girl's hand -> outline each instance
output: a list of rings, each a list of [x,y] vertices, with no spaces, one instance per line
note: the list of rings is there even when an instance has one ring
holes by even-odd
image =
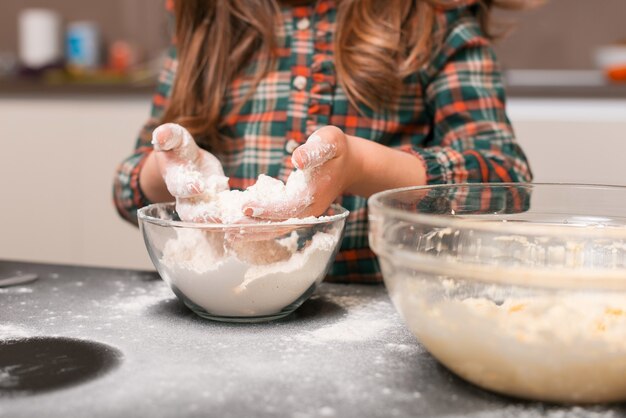
[[[306,143],[295,150],[292,157],[292,162],[295,167],[303,171],[307,179],[307,188],[302,193],[275,201],[269,200],[248,202],[245,211],[246,215],[265,219],[280,220],[295,217],[319,216],[323,214],[337,197],[349,189],[360,175],[360,168],[358,162],[353,153],[349,138],[339,128],[332,126],[327,126],[320,129],[310,136]]]
[[[224,174],[221,164],[217,158],[197,145],[189,132],[180,125],[169,123],[160,126],[154,131],[152,140],[159,170],[171,195],[179,199],[192,198],[209,192],[213,193],[228,189],[227,179]],[[218,182],[218,190],[207,190],[208,186],[206,180],[211,176],[223,177],[224,181]]]
[[[228,180],[218,159],[208,152],[198,147],[191,135],[186,129],[179,125],[170,123],[159,126],[153,133],[154,156],[161,176],[169,193],[176,198],[176,210],[182,221],[197,222],[219,222],[212,213],[208,213],[198,204],[211,201],[220,192],[229,189]]]

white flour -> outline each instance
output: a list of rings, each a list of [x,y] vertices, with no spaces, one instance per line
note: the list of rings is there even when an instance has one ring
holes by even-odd
[[[287,238],[277,239],[273,236],[253,236],[212,231],[175,228],[177,236],[164,244],[162,259],[164,279],[194,303],[213,315],[230,316],[259,316],[277,313],[303,295],[313,284],[322,280],[340,238],[341,228],[334,228],[331,233],[317,232],[313,237],[300,237],[296,231],[307,233],[311,228],[290,227],[294,232]],[[294,218],[313,202],[310,183],[315,174],[316,166],[335,156],[334,146],[322,143],[318,134],[309,138],[313,144],[311,152],[302,155],[312,162],[301,170],[294,170],[285,182],[261,174],[256,183],[244,191],[228,190],[228,181],[218,160],[213,155],[202,153],[200,163],[193,156],[199,152],[189,132],[179,125],[167,124],[156,129],[153,135],[153,143],[156,151],[173,151],[178,158],[166,169],[165,180],[169,191],[176,197],[176,210],[183,221],[202,223],[240,224],[267,223],[259,219],[267,209],[279,217]],[[286,225],[307,221],[295,219],[284,223],[270,232],[283,231],[273,235],[285,235]],[[307,243],[299,248],[299,238],[306,238]],[[258,234],[269,234],[267,228]]]
[[[323,142],[321,137],[317,134],[316,130],[307,140],[307,152],[301,154],[301,164],[299,164],[292,158],[293,165],[300,169],[307,169],[316,167],[335,157],[337,150],[335,144]]]
[[[245,216],[244,211],[245,206],[251,202],[270,202],[277,207],[287,207],[294,202],[298,202],[298,207],[305,207],[311,204],[312,199],[308,192],[309,172],[300,170],[291,172],[286,184],[281,181],[265,175],[260,175],[256,183],[244,191],[230,190],[223,190],[224,181],[228,181],[227,177],[212,176],[206,180],[206,190],[205,194],[193,200],[186,199],[177,201],[177,211],[183,220],[197,222],[218,222],[229,224],[250,221],[249,217]],[[262,213],[253,213],[254,216],[258,216]]]
[[[0,324],[0,340],[6,340],[11,339],[24,338],[32,336],[31,332],[24,328],[17,326],[5,324],[4,325]]]
[[[489,389],[526,398],[563,402],[602,402],[626,399],[626,294],[589,294],[555,293],[527,298],[507,298],[500,305],[487,298],[445,299],[436,301],[428,297],[427,286],[413,278],[405,281],[394,297],[394,302],[402,307],[408,325],[428,350],[444,364],[464,378]]]
[[[0,288],[0,294],[18,294],[33,293],[33,289],[28,287],[10,287],[8,288]]]
[[[286,183],[262,174],[254,185],[243,191],[229,190],[228,179],[225,175],[218,159],[211,154],[204,153],[199,161],[193,157],[199,151],[189,132],[180,125],[170,123],[161,126],[154,131],[152,142],[156,151],[170,151],[176,153],[179,162],[170,162],[166,169],[164,178],[168,189],[176,198],[176,208],[181,220],[191,222],[217,222],[227,224],[252,221],[244,213],[247,205],[253,209],[252,217],[260,217],[263,213],[261,206],[269,205],[278,213],[284,214],[286,218],[297,216],[300,211],[312,203],[309,183],[314,173],[314,167],[293,171],[288,178]],[[315,159],[318,165],[333,157],[335,153],[334,147],[321,143],[320,136],[314,135],[310,138],[312,143],[318,143],[316,147],[312,147],[312,154],[303,154],[308,158]],[[162,141],[158,139],[161,135],[166,137]]]
[[[330,343],[357,343],[366,341],[377,338],[383,338],[386,330],[393,326],[394,322],[384,310],[389,306],[383,302],[371,302],[365,306],[351,305],[345,317],[340,321],[303,334],[296,337],[298,342],[318,345]],[[347,299],[343,298],[344,303]]]
[[[163,286],[149,292],[144,292],[143,289],[133,291],[130,296],[117,299],[115,301],[111,308],[113,310],[121,311],[123,319],[128,314],[132,314],[140,312],[167,299],[174,298],[169,289]],[[124,292],[123,295],[127,295]]]
[[[178,289],[191,301],[213,315],[238,317],[271,315],[277,313],[300,297],[315,283],[321,282],[340,237],[340,229],[336,228],[329,233],[317,232],[306,246],[298,250],[296,231],[285,239],[258,241],[239,246],[202,230],[176,229],[177,237],[169,240],[164,247],[162,260],[163,278],[172,286]],[[272,247],[273,252],[268,251],[266,247]],[[254,254],[248,254],[251,249]]]

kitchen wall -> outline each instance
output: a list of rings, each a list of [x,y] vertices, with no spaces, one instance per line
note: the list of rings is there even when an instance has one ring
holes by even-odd
[[[529,11],[499,14],[499,21],[516,21],[509,36],[498,43],[497,51],[505,67],[509,69],[583,69],[594,68],[593,53],[595,47],[620,40],[626,42],[626,0],[546,0],[542,6]]]
[[[516,22],[513,32],[498,45],[497,49],[504,66],[508,68],[560,69],[578,69],[593,68],[592,54],[595,46],[626,39],[626,0],[547,0],[543,6],[527,12],[499,13],[498,22]],[[110,0],[106,1],[64,0],[2,0],[0,19],[0,51],[14,51],[17,44],[16,15],[21,8],[39,6],[57,9],[67,20],[90,19],[100,22],[106,39],[112,40],[120,38],[131,39],[141,46],[147,56],[156,56],[168,40],[166,18],[163,6],[165,0]]]
[[[165,0],[108,0],[104,1],[90,0],[1,0],[0,9],[0,52],[17,51],[17,17],[20,10],[30,7],[44,7],[58,11],[67,22],[77,20],[92,20],[99,24],[105,41],[114,41],[120,39],[129,40],[135,43],[140,49],[145,59],[157,56],[169,39],[166,13],[164,8]]]

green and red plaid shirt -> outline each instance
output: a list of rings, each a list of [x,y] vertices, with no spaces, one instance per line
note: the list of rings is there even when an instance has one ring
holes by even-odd
[[[253,184],[261,172],[285,181],[292,169],[291,153],[296,145],[302,144],[313,131],[325,125],[336,125],[347,134],[367,139],[414,154],[416,164],[426,164],[428,184],[472,182],[514,182],[531,180],[531,173],[525,157],[517,143],[505,112],[505,98],[501,74],[488,39],[482,33],[476,18],[477,4],[466,0],[459,7],[438,11],[438,27],[446,32],[443,45],[434,55],[429,63],[404,81],[404,91],[387,112],[377,113],[363,106],[361,112],[351,105],[338,81],[333,58],[333,35],[335,31],[336,7],[334,0],[319,0],[310,5],[283,8],[283,18],[276,37],[282,42],[275,65],[235,117],[230,119],[223,132],[228,139],[222,151],[216,155],[221,161],[232,188],[243,189]],[[156,94],[153,99],[152,116],[141,132],[133,154],[120,165],[115,181],[114,196],[117,209],[124,218],[136,223],[136,210],[149,203],[139,187],[139,173],[147,155],[152,151],[151,135],[167,105],[177,66],[176,49],[174,44],[159,80]],[[344,194],[338,200],[350,213],[341,250],[327,279],[332,281],[377,282],[381,280],[378,262],[369,247],[366,198]],[[243,97],[252,86],[242,78],[233,82],[224,102],[225,115],[233,106],[233,102]],[[250,73],[256,69],[254,59],[249,66]]]

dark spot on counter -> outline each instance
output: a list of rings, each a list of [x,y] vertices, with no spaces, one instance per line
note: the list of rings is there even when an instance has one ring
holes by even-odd
[[[117,349],[101,343],[61,337],[35,337],[29,338],[0,341],[0,397],[30,395],[63,388],[79,384],[93,379],[104,374],[114,368],[120,363],[122,355]]]

